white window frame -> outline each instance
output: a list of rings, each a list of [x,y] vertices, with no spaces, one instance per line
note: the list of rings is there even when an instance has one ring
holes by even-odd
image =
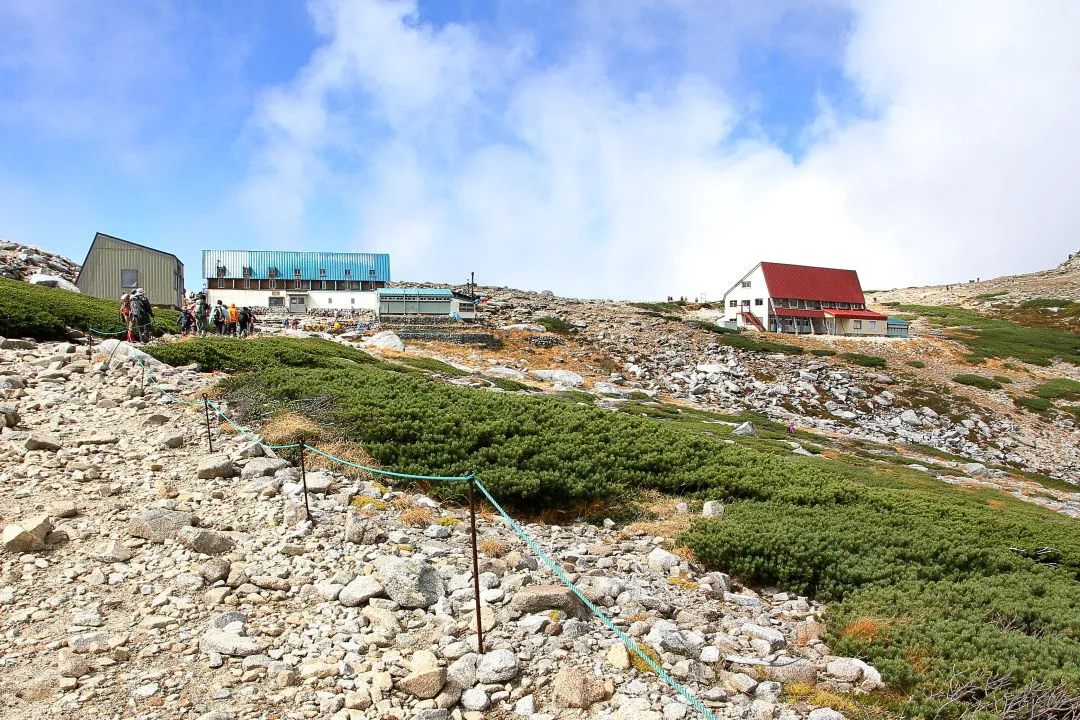
[[[876,327],[877,323],[875,320],[871,320],[869,321],[868,322],[868,326],[870,330],[876,330],[877,328]]]
[[[741,287],[744,288],[750,288],[751,286],[751,281],[749,280],[745,280],[741,281]]]
[[[857,319],[853,321],[853,328],[856,330],[861,330],[862,328],[862,321]]]

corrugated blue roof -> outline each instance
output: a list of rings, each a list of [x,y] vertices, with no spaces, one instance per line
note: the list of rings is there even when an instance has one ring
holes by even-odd
[[[442,288],[378,288],[377,292],[379,296],[414,296],[437,297],[452,297],[453,294],[451,290]]]
[[[268,279],[270,268],[276,268],[278,279],[291,280],[295,278],[295,270],[299,269],[303,280],[370,280],[390,282],[389,255],[384,253],[339,253],[331,252],[240,250],[202,250],[202,278],[217,278],[218,267],[225,267],[225,277],[238,278],[243,277],[243,267],[252,268],[252,279]],[[345,273],[346,269],[351,271],[348,277]]]

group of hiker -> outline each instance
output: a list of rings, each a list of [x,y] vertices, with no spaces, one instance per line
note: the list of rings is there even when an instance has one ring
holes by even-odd
[[[255,331],[255,314],[249,307],[237,308],[234,302],[226,306],[220,299],[211,307],[204,292],[197,293],[191,292],[185,299],[178,321],[181,334],[217,334],[245,338]]]
[[[201,335],[214,334],[233,336],[244,338],[255,332],[256,315],[248,306],[238,309],[233,302],[227,306],[220,300],[211,306],[204,292],[190,292],[185,297],[177,321],[178,327],[182,335],[195,334]],[[138,288],[120,297],[120,318],[126,329],[126,339],[130,342],[147,342],[150,338],[154,315],[149,299],[143,288]]]

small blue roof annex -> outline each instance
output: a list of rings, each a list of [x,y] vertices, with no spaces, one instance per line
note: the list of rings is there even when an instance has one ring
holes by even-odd
[[[420,297],[452,297],[453,294],[451,290],[444,288],[378,288],[377,292],[379,296],[397,296]]]

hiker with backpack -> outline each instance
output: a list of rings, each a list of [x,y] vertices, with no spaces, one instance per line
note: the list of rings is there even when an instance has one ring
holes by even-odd
[[[199,336],[204,336],[207,332],[209,309],[205,293],[198,293],[194,307],[194,317],[196,326],[196,330]]]
[[[226,317],[225,308],[222,301],[219,299],[213,309],[212,321],[214,325],[216,334],[223,334],[226,321]]]
[[[242,338],[248,337],[253,329],[254,321],[254,314],[248,307],[244,307],[239,311],[238,318],[238,326],[239,336]]]
[[[142,288],[136,288],[132,294],[131,303],[131,316],[137,341],[144,343],[149,341],[150,335],[150,329],[153,319],[153,310],[148,298]]]

